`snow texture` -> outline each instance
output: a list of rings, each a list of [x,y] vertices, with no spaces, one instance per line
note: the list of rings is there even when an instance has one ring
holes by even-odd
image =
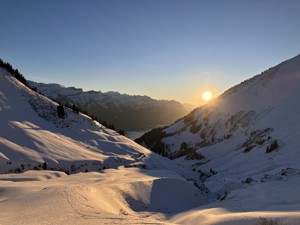
[[[4,70],[0,70],[0,176],[0,224],[152,224],[255,225],[260,217],[273,219],[281,224],[300,225],[300,198],[298,193],[300,188],[299,144],[300,110],[298,97],[300,96],[300,56],[297,56],[229,90],[212,102],[194,111],[183,119],[164,130],[167,135],[162,141],[168,145],[171,153],[176,153],[182,142],[186,142],[190,148],[206,157],[201,160],[186,160],[184,156],[171,161],[156,154],[81,114],[77,114],[65,107],[65,118],[58,118],[56,108],[58,104],[24,86]]]

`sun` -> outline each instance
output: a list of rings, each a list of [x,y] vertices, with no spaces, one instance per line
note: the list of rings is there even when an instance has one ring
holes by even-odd
[[[210,91],[207,91],[203,92],[202,96],[203,100],[208,101],[212,99],[212,93]]]

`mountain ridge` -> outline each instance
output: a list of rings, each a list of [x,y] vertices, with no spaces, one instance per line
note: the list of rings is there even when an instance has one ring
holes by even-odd
[[[122,94],[118,92],[111,91],[107,92],[95,91],[83,91],[82,89],[73,87],[67,87],[57,84],[51,84],[37,83],[29,80],[29,85],[36,88],[38,91],[56,101],[65,104],[78,106],[85,111],[94,116],[109,123],[114,123],[117,129],[123,129],[127,131],[136,131],[150,129],[159,125],[167,125],[189,112],[193,106],[184,104],[174,100],[157,100],[147,96]]]
[[[15,172],[21,172],[32,169],[41,169],[46,162],[48,169],[61,170],[70,173],[89,171],[100,171],[104,168],[116,168],[120,166],[132,167],[163,168],[174,167],[173,163],[167,163],[164,159],[116,132],[107,128],[83,114],[78,114],[69,109],[64,107],[65,114],[64,118],[60,118],[57,114],[57,108],[58,104],[34,91],[22,84],[4,69],[0,68],[0,116],[1,127],[0,132],[0,144],[1,148],[0,161],[0,173]],[[165,163],[159,163],[161,159]]]
[[[135,141],[163,155],[173,158],[190,158],[189,155],[198,158],[202,158],[202,163],[213,164],[213,160],[221,156],[225,159],[226,154],[233,156],[235,153],[249,156],[257,157],[257,154],[265,154],[267,158],[272,156],[279,160],[286,157],[289,165],[297,168],[296,160],[291,155],[300,155],[296,149],[295,136],[299,135],[300,108],[297,103],[300,96],[300,55],[297,56],[265,71],[259,75],[253,77],[231,88],[209,103],[201,107],[194,110],[189,114],[170,126],[153,131],[151,131]],[[277,149],[272,149],[275,145]],[[288,152],[284,150],[288,148]]]

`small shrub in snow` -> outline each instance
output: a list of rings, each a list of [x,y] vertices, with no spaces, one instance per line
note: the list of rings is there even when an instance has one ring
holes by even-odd
[[[233,135],[231,134],[227,134],[223,136],[223,139],[228,139]]]
[[[119,134],[125,136],[125,131],[121,129],[121,130],[118,131]]]
[[[184,151],[188,149],[188,146],[186,142],[183,142],[180,147],[180,150]]]
[[[70,168],[71,172],[75,172],[76,171],[76,167],[73,163]]]
[[[206,158],[202,155],[203,154],[197,152],[193,150],[192,152],[188,153],[188,155],[184,158],[187,160],[201,160]]]
[[[252,148],[256,147],[255,146],[251,146],[253,145],[249,146],[244,149],[244,153],[250,152]]]
[[[204,130],[202,130],[201,134],[200,132],[200,137],[203,139],[205,139],[206,135],[206,131]]]
[[[275,150],[279,147],[277,140],[276,140],[272,141],[272,142],[268,147],[267,145],[266,152],[267,153],[269,153]]]
[[[250,183],[254,182],[254,179],[250,176],[251,177],[247,177],[246,180],[243,180],[242,183],[252,184]]]
[[[192,154],[193,154],[194,151],[193,148],[188,147],[188,144],[185,142],[184,142],[180,145],[180,149],[177,152],[173,153],[170,157],[171,159],[175,159],[183,156],[186,156],[186,159],[189,159],[189,156],[187,155]],[[191,155],[191,158],[195,157],[196,155],[193,156]],[[166,154],[166,151],[165,152]]]
[[[193,124],[190,128],[190,132],[193,134],[195,134],[201,130],[202,126],[201,122],[198,126],[195,124]]]
[[[256,143],[258,145],[263,145],[265,141],[265,139],[260,139],[262,140],[257,140]]]
[[[218,198],[216,199],[219,199],[221,201],[225,200],[228,194],[227,190],[226,192],[222,194],[223,195],[218,194]]]
[[[196,120],[195,119],[193,113],[190,114],[184,117],[184,120],[183,120],[186,125],[189,125],[195,123]]]
[[[211,135],[215,135],[216,133],[216,131],[214,127],[212,127],[209,134]]]
[[[279,223],[269,218],[259,218],[259,221],[255,224],[258,225],[280,225]]]
[[[23,171],[19,168],[17,168],[16,170],[15,168],[15,173],[21,173]]]
[[[210,174],[212,175],[216,175],[217,173],[217,171],[216,171],[211,168],[210,169]]]

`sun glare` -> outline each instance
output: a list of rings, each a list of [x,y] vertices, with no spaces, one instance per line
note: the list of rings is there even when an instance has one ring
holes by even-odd
[[[202,96],[203,100],[207,101],[211,100],[212,96],[212,93],[210,91],[206,91],[204,92],[203,92]]]

